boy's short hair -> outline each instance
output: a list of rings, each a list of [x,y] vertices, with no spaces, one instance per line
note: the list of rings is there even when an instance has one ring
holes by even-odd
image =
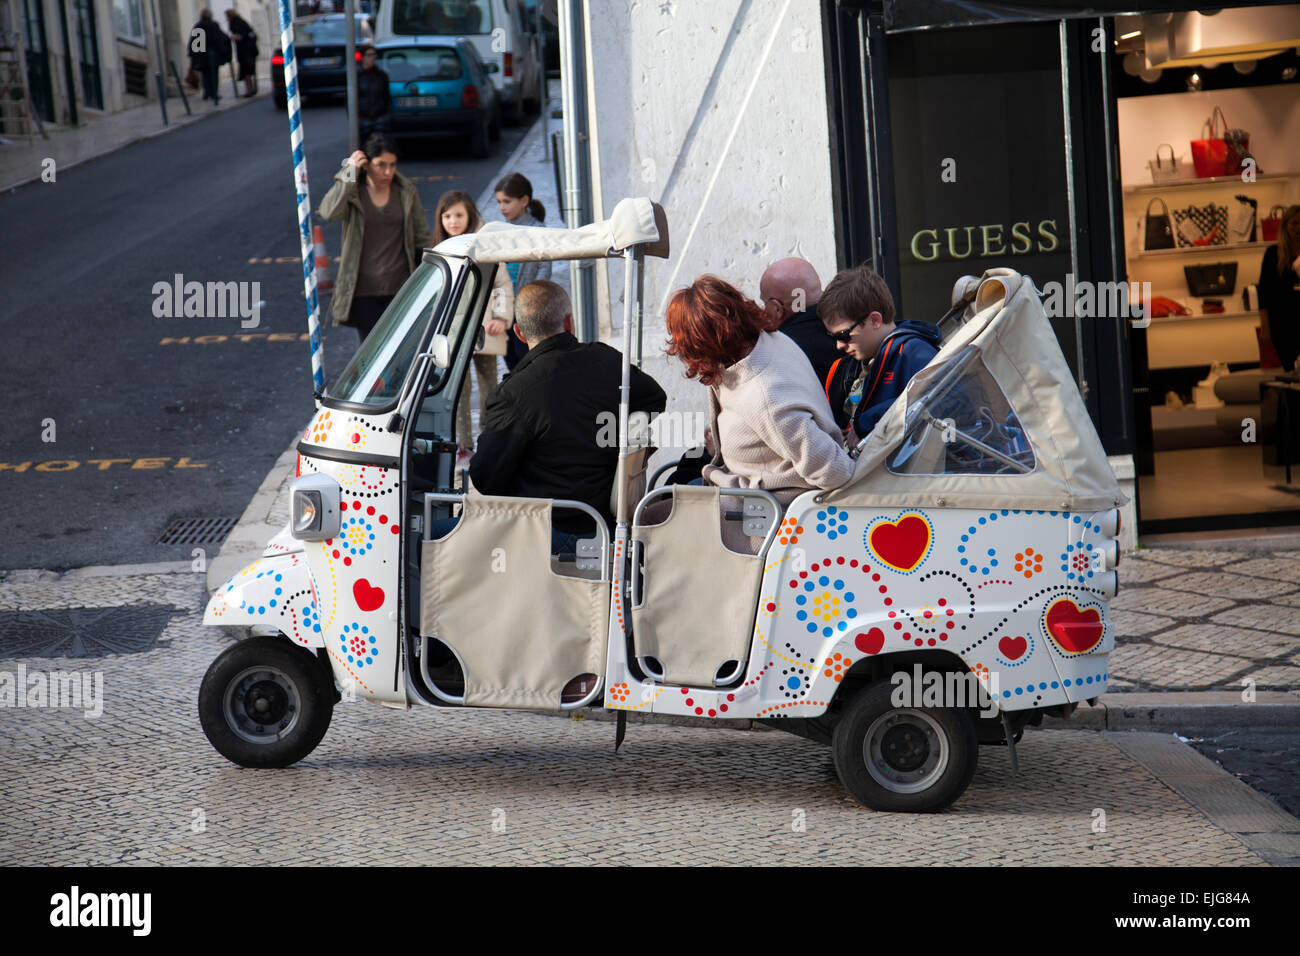
[[[825,289],[817,305],[819,317],[833,320],[840,318],[856,321],[878,310],[886,324],[893,323],[895,308],[891,294],[883,278],[868,265],[864,264],[857,267],[840,271]]]

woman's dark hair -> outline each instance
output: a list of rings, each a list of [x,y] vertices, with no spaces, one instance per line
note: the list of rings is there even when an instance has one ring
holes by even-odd
[[[529,213],[540,222],[545,220],[545,207],[540,201],[533,198],[533,189],[531,181],[516,171],[503,178],[497,183],[494,191],[503,193],[512,199],[519,199],[527,197],[530,201],[527,208]]]
[[[680,289],[671,296],[666,313],[666,325],[671,341],[666,353],[679,357],[685,365],[687,378],[697,378],[704,385],[712,385],[724,370],[748,355],[767,326],[764,310],[730,284],[712,275],[703,275],[687,288]]]
[[[396,143],[391,136],[378,132],[372,134],[365,142],[362,149],[368,159],[372,159],[387,151],[400,159]]]
[[[448,235],[443,227],[442,220],[443,215],[446,210],[458,204],[464,205],[468,214],[469,222],[466,233],[475,233],[483,227],[483,220],[477,209],[473,198],[466,192],[459,190],[454,190],[443,193],[438,200],[433,223],[433,239],[430,246],[436,246],[448,238]]]

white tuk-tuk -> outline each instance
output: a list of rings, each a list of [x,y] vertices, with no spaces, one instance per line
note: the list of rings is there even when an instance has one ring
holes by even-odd
[[[644,448],[631,444],[627,401],[630,362],[639,361],[643,258],[668,255],[663,211],[645,198],[619,202],[610,220],[574,230],[489,226],[430,250],[342,374],[326,389],[300,443],[290,526],[210,599],[204,623],[241,627],[252,635],[228,648],[208,669],[198,699],[203,729],[218,752],[244,767],[283,767],[306,757],[323,737],[341,692],[389,706],[477,707],[562,711],[589,707],[690,717],[759,719],[830,745],[842,783],[863,804],[881,810],[933,811],[957,800],[973,776],[979,742],[1010,746],[1045,713],[1063,715],[1106,690],[1113,637],[1107,602],[1117,589],[1120,490],[1030,280],[1006,269],[964,280],[939,352],[859,447],[855,476],[839,490],[804,492],[783,507],[769,491],[688,486],[646,487]],[[625,261],[624,365],[614,529],[582,502],[477,495],[455,473],[454,408],[502,262],[617,257]],[[593,518],[597,532],[570,555],[552,556],[550,524],[555,509],[578,509]],[[430,525],[460,509],[454,531],[433,541]]]

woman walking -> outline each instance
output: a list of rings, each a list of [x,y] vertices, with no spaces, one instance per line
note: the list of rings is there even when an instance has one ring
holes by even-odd
[[[480,393],[480,422],[485,413],[487,398],[497,384],[497,359],[506,352],[506,333],[513,323],[513,288],[507,270],[497,268],[489,313],[484,316],[485,345],[483,349],[474,353],[473,363]],[[480,231],[483,221],[472,198],[466,192],[457,190],[444,193],[439,199],[435,215],[433,243],[435,247],[447,238]],[[456,437],[459,448],[458,461],[467,460],[474,451],[474,435],[470,408],[471,394],[470,377],[466,375],[457,403],[456,422]]]
[[[340,267],[331,304],[331,324],[355,326],[363,343],[391,301],[419,262],[422,249],[430,244],[430,232],[415,184],[397,172],[396,146],[389,137],[377,133],[368,139],[363,150],[354,151],[334,178],[334,184],[322,200],[318,211],[325,221],[344,220]]]
[[[495,188],[495,196],[501,216],[510,224],[529,227],[540,227],[544,226],[545,210],[544,205],[533,197],[532,183],[524,176],[517,172],[500,179]],[[532,281],[551,278],[552,264],[549,260],[506,264],[515,293]],[[505,359],[508,368],[511,372],[527,351],[527,346],[513,335],[508,337]]]

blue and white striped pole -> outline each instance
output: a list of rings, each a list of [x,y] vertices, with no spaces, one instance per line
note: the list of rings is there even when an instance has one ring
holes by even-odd
[[[324,377],[319,309],[310,218],[311,210],[307,169],[301,121],[301,106],[298,86],[296,54],[293,37],[291,0],[278,0],[287,101],[300,233],[300,242],[303,264],[304,290],[307,306],[313,380],[316,393],[323,391],[325,383]]]

